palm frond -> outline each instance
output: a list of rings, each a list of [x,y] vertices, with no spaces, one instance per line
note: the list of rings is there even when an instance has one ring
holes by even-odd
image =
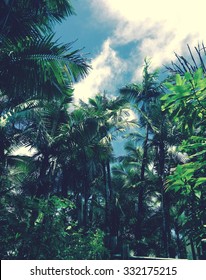
[[[38,37],[46,32],[50,32],[55,22],[60,22],[69,16],[75,14],[73,7],[70,0],[34,1],[36,0],[20,0],[18,1],[0,1],[0,33],[12,38],[16,36],[25,36],[32,35]]]
[[[85,58],[80,54],[80,50],[71,51],[72,44],[60,45],[52,41],[53,36],[48,36],[43,39],[36,40],[35,38],[22,39],[20,38],[13,40],[4,40],[1,45],[0,58],[1,63],[0,68],[0,86],[3,92],[7,93],[10,98],[15,98],[20,99],[24,97],[28,98],[32,95],[45,94],[46,90],[49,97],[56,92],[63,93],[72,94],[72,84],[88,73],[90,67],[87,63]]]
[[[187,72],[188,72],[192,75],[201,67],[204,73],[206,73],[206,48],[203,42],[202,43],[197,45],[199,46],[195,47],[193,52],[188,44],[187,46],[189,54],[185,56],[185,57],[176,53],[175,52],[176,62],[172,61],[170,66],[165,65],[165,68],[172,74],[178,74],[183,75]]]

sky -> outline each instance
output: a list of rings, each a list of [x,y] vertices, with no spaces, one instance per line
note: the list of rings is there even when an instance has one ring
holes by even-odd
[[[80,99],[84,101],[100,92],[105,92],[113,96],[118,93],[118,89],[127,84],[141,81],[143,64],[146,57],[151,59],[151,69],[161,68],[163,64],[167,64],[175,60],[174,52],[183,55],[187,55],[187,43],[192,49],[199,43],[204,41],[206,34],[206,19],[205,15],[206,5],[206,0],[200,0],[193,1],[183,0],[120,0],[70,0],[75,9],[76,15],[69,18],[55,28],[56,35],[63,43],[74,41],[74,49],[80,48],[82,53],[90,60],[92,69],[87,77],[75,85],[75,103]]]

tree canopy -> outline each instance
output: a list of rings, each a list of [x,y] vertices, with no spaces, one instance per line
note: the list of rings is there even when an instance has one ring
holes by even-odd
[[[85,102],[81,101],[78,105],[73,102],[74,83],[85,77],[91,69],[87,59],[82,55],[80,50],[73,50],[73,43],[64,44],[54,40],[53,25],[75,13],[70,0],[36,1],[25,1],[1,0],[0,5],[0,199],[0,259],[124,259],[123,248],[129,247],[129,259],[140,257],[205,259],[203,240],[206,234],[206,144],[205,128],[206,104],[205,49],[204,45],[194,48],[199,57],[196,61],[188,45],[189,59],[177,54],[175,62],[166,67],[167,76],[162,82],[158,71],[151,71],[150,62],[145,60],[142,81],[122,86],[115,98],[105,93],[94,93],[94,97]],[[116,137],[121,137],[125,145],[123,155],[118,156],[114,153],[113,144]],[[131,109],[137,117],[134,121],[127,117]],[[22,154],[21,150],[28,151]]]

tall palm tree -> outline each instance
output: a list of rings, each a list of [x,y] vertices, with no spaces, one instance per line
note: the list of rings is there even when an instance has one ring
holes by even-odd
[[[102,165],[103,179],[104,184],[105,188],[105,224],[106,228],[109,233],[110,237],[117,237],[119,228],[117,220],[118,220],[116,208],[116,196],[113,187],[111,172],[111,163],[113,156],[112,154],[113,150],[112,145],[112,141],[115,137],[119,131],[125,130],[126,126],[130,124],[126,120],[127,115],[126,113],[127,107],[124,99],[120,98],[117,98],[113,100],[109,100],[105,95],[98,95],[93,99],[89,99],[89,106],[98,119],[99,126],[99,130],[98,134],[99,140],[100,145],[102,145],[102,152],[100,149],[100,160]]]
[[[0,25],[0,97],[4,104],[0,109],[0,116],[4,119],[5,112],[10,111],[25,102],[35,102],[34,99],[57,99],[63,95],[66,95],[71,100],[73,90],[72,85],[75,81],[86,75],[89,69],[85,59],[83,58],[78,50],[72,51],[72,44],[60,44],[56,41],[53,41],[52,24],[56,21],[60,21],[68,15],[72,14],[73,10],[70,1],[58,1],[58,0],[42,2],[36,1],[20,1],[0,1],[2,19]],[[4,165],[5,143],[3,135],[1,138],[1,149],[2,169]],[[41,32],[46,29],[46,35]],[[3,133],[3,128],[0,132]]]
[[[150,144],[151,149],[155,151],[154,158],[154,167],[156,171],[158,178],[158,190],[161,194],[162,220],[162,240],[165,256],[170,257],[175,256],[172,252],[171,222],[170,211],[170,206],[171,196],[169,192],[166,192],[166,188],[165,188],[167,176],[171,173],[171,169],[174,165],[173,161],[169,154],[170,147],[179,145],[182,136],[179,131],[175,128],[173,123],[169,120],[168,116],[163,112],[161,108],[161,104],[160,100],[156,100],[150,104],[150,111],[148,116],[152,124],[151,128],[153,133],[153,138]]]
[[[145,186],[143,195],[144,205],[144,214],[142,224],[142,235],[145,237],[141,241],[137,240],[135,235],[136,227],[136,216],[138,213],[138,193],[140,190],[139,186],[143,183],[140,180],[141,168],[142,164],[143,150],[139,143],[141,140],[142,136],[139,136],[139,141],[137,141],[137,134],[135,140],[133,135],[129,137],[129,141],[125,145],[126,155],[119,158],[120,164],[113,167],[114,180],[119,187],[119,203],[121,207],[121,227],[124,229],[121,231],[122,239],[130,243],[130,248],[136,252],[138,242],[138,255],[145,255],[154,254],[158,256],[164,255],[161,246],[160,238],[162,238],[161,223],[161,197],[158,182],[158,177],[156,171],[155,173],[153,162],[154,152],[148,148],[148,159],[145,171]]]
[[[142,128],[145,130],[145,137],[143,143],[143,154],[140,173],[140,178],[141,184],[139,185],[138,200],[137,222],[136,223],[135,236],[140,243],[143,236],[142,233],[142,222],[144,218],[144,206],[143,197],[145,186],[145,172],[148,161],[148,147],[149,139],[151,132],[151,123],[149,122],[147,117],[150,103],[157,98],[160,94],[162,90],[161,84],[157,80],[157,72],[151,73],[149,71],[149,63],[145,60],[145,66],[143,72],[143,80],[141,84],[132,84],[125,87],[120,90],[120,93],[133,103],[135,108],[139,114]],[[141,244],[137,246],[137,255],[139,250],[141,253],[141,251]]]

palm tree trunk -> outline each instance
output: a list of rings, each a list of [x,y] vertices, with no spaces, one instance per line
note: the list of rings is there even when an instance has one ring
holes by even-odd
[[[106,162],[102,162],[103,170],[103,177],[105,189],[105,230],[107,234],[105,241],[105,245],[109,250],[113,251],[116,249],[119,227],[119,218],[117,208],[115,202],[114,192],[113,190],[111,178],[111,172],[109,159],[107,159]]]
[[[107,232],[109,227],[109,195],[110,197],[109,192],[107,181],[106,166],[106,165],[104,161],[102,163],[103,177],[104,185],[105,191],[104,189],[105,195],[105,228]]]
[[[165,149],[164,142],[162,138],[161,137],[159,142],[158,149],[158,161],[159,169],[158,167],[159,182],[161,190],[162,200],[162,223],[163,229],[162,227],[163,235],[163,246],[166,257],[171,257],[172,252],[170,246],[171,242],[171,238],[170,219],[170,215],[169,211],[170,207],[168,194],[167,193],[166,194],[164,189],[165,169]]]
[[[65,166],[63,166],[62,169],[62,178],[63,176],[62,181],[62,186],[61,190],[62,196],[66,198],[67,197],[68,187],[68,180],[69,176],[68,175],[69,171],[67,167]]]
[[[84,174],[83,179],[84,177],[83,183],[84,203],[83,220],[83,226],[86,231],[88,224],[88,202],[90,193],[89,190],[90,190],[89,177],[88,171],[87,162],[86,152],[84,151],[83,155],[84,167]]]
[[[162,199],[162,235],[163,247],[165,255],[165,257],[171,257],[170,252],[169,245],[170,235],[169,218],[170,220],[169,212],[167,207],[169,207],[168,203],[167,195],[164,190],[164,186],[162,181],[160,180],[161,191]]]
[[[175,220],[174,224],[174,228],[176,236],[177,252],[178,258],[184,258],[182,251],[181,245],[181,241],[179,231],[179,227],[177,222]]]
[[[0,177],[1,179],[4,174],[5,172],[6,159],[5,152],[5,137],[3,129],[4,128],[0,128]]]
[[[142,238],[142,227],[144,216],[144,202],[143,204],[144,196],[145,177],[145,171],[147,162],[148,146],[149,129],[149,125],[147,123],[146,130],[146,136],[143,145],[143,157],[141,167],[140,179],[141,183],[140,188],[139,186],[138,201],[137,218],[135,228],[135,237],[138,242],[140,242]],[[138,255],[142,254],[141,250],[141,246],[139,243],[137,246],[137,253]]]
[[[109,221],[110,233],[113,237],[117,238],[119,229],[119,219],[118,210],[116,204],[114,192],[112,184],[111,177],[110,161],[108,159],[107,162],[107,176],[109,195],[109,203],[108,207],[109,211]]]
[[[89,221],[91,225],[93,224],[94,212],[95,198],[95,194],[93,194],[91,198],[90,206],[89,215]]]
[[[78,226],[79,228],[83,227],[84,213],[84,202],[83,198],[81,194],[78,194],[77,199],[77,204],[76,202],[77,208],[77,214]]]
[[[50,182],[49,183],[47,173],[49,166],[49,153],[45,152],[43,156],[43,161],[42,159],[41,165],[40,172],[38,180],[39,184],[38,185],[36,196],[39,197],[42,195],[46,196],[49,192]]]
[[[190,242],[192,253],[193,260],[196,260],[197,258],[195,250],[194,242],[193,241],[191,237]]]
[[[0,144],[0,177],[1,179],[3,175],[5,170],[5,157],[4,146],[1,142]]]

